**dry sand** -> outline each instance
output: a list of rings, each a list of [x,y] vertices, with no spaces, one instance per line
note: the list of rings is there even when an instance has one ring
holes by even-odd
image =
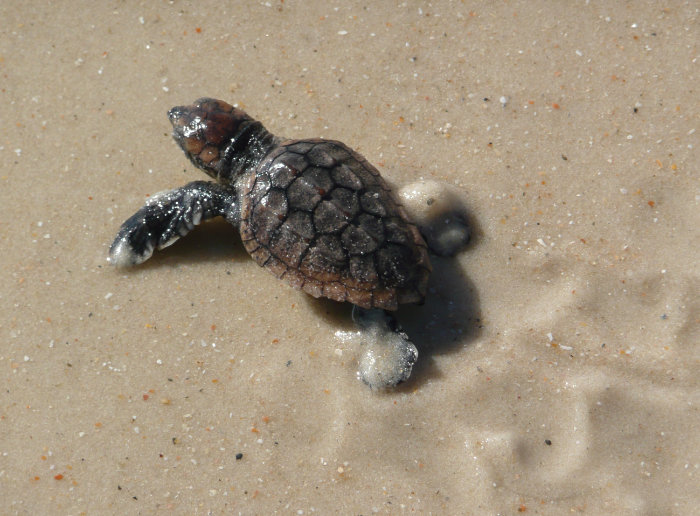
[[[0,243],[0,514],[519,514],[692,514],[700,503],[699,364],[700,318],[700,228],[698,51],[700,13],[698,2],[433,2],[237,2],[86,2],[22,3],[9,0],[0,3]],[[108,247],[121,222],[158,191],[201,178],[170,139],[166,110],[206,95],[237,103],[281,136],[339,138],[360,151],[397,185],[422,179],[445,181],[461,190],[476,233],[470,247],[453,259],[436,259],[428,303],[398,313],[422,353],[411,380],[390,393],[373,393],[354,376],[360,350],[335,339],[335,331],[351,329],[348,306],[313,300],[281,283],[247,257],[233,228],[214,221],[132,271],[117,271],[106,263]]]

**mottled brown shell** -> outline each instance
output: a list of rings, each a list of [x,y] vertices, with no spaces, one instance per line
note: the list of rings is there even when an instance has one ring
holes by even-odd
[[[347,301],[361,307],[394,310],[402,303],[421,303],[424,299],[431,268],[425,243],[415,225],[411,223],[377,170],[359,154],[340,142],[320,139],[285,140],[264,158],[240,191],[241,207],[240,232],[246,249],[258,263],[289,283],[315,297],[325,297],[338,301]]]

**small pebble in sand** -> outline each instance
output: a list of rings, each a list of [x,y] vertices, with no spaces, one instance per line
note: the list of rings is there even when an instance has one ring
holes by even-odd
[[[460,195],[459,190],[444,183],[430,180],[411,183],[399,189],[398,196],[411,218],[418,226],[428,245],[432,251],[441,256],[452,256],[462,248],[468,241],[470,236],[467,218]]]

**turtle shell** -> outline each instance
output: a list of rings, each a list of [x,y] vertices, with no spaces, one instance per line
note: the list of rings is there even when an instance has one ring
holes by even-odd
[[[394,310],[402,303],[421,303],[424,299],[431,267],[424,240],[377,170],[362,156],[340,142],[320,139],[285,140],[263,159],[240,189],[241,211],[240,231],[245,248],[259,264],[312,296],[350,302],[361,307]]]

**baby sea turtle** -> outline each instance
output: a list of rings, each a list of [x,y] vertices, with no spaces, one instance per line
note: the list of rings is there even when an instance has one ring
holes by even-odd
[[[220,216],[239,229],[245,248],[257,263],[293,286],[313,296],[348,302],[360,307],[396,310],[400,303],[423,303],[431,268],[425,241],[377,170],[361,155],[338,141],[319,139],[284,139],[276,137],[243,111],[220,100],[201,98],[191,106],[175,107],[168,112],[174,138],[193,164],[216,181],[194,181],[182,187],[156,194],[138,211],[123,223],[109,251],[111,262],[118,266],[134,265],[147,260],[156,248],[164,248],[205,220]]]

